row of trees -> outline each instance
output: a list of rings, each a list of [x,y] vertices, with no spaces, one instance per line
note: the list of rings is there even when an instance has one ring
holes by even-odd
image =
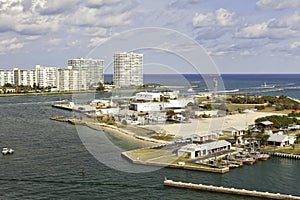
[[[41,87],[41,86],[35,83],[34,82],[33,86],[27,85],[26,86],[22,85],[14,85],[9,83],[5,83],[1,88],[4,94],[9,93],[10,90],[8,89],[15,89],[15,93],[26,93],[32,91],[38,92],[36,91],[46,92],[51,90],[51,88],[57,88],[55,87],[49,86],[45,87]],[[105,89],[104,84],[101,82],[100,81],[97,85],[96,90],[99,91],[104,91]],[[106,84],[113,84],[110,82]]]
[[[37,90],[43,91],[50,90],[51,88],[51,86],[47,87],[42,87],[38,85],[35,83],[34,82],[33,86],[27,85],[26,86],[22,85],[14,85],[9,83],[5,83],[7,84],[4,84],[1,88],[4,94],[5,93],[9,93],[10,89],[15,89],[15,93],[25,93],[31,91],[39,91]]]
[[[271,106],[273,105],[276,106],[277,109],[300,109],[300,103],[298,103],[288,98],[287,96],[282,95],[278,97],[270,96],[231,96],[227,98],[227,100],[233,103],[240,104],[264,104],[266,103]]]
[[[256,123],[258,123],[264,121],[269,121],[273,122],[274,125],[273,126],[278,129],[282,127],[286,127],[290,124],[300,124],[300,121],[295,118],[293,118],[286,116],[270,115],[272,116],[268,116],[256,119],[255,122]]]

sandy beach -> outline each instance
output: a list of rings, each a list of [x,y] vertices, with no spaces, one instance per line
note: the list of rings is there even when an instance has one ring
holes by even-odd
[[[113,135],[119,138],[120,139],[127,141],[133,144],[134,145],[136,145],[144,147],[156,146],[160,144],[157,143],[148,141],[136,138],[134,133],[127,131],[127,130],[125,131],[117,127],[112,127],[104,125],[101,125],[93,123],[86,123],[87,126],[91,128],[96,130],[103,131],[106,133]]]
[[[254,124],[255,119],[262,117],[273,115],[283,115],[277,113],[255,112],[247,112],[247,113],[228,115],[224,117],[217,118],[195,119],[190,119],[190,123],[170,124],[148,125],[145,126],[145,128],[148,128],[158,132],[166,131],[169,134],[173,134],[177,137],[181,137],[188,136],[194,134],[198,134],[204,132],[214,131],[218,131],[234,126],[246,126]]]

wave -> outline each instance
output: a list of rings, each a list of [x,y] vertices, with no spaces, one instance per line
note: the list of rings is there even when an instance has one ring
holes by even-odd
[[[19,102],[14,103],[8,102],[1,102],[0,106],[15,105],[25,105],[40,104],[49,104],[58,103],[58,101],[49,101],[45,102],[21,102],[17,103]]]
[[[300,88],[300,86],[295,86],[293,87],[285,87],[282,89],[289,90],[299,90]]]

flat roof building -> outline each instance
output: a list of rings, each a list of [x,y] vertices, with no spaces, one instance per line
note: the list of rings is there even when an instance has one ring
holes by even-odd
[[[215,141],[209,142],[202,144],[189,144],[182,147],[178,150],[177,155],[177,156],[181,156],[193,159],[205,156],[211,154],[223,151],[230,150],[231,148],[231,143],[228,142],[224,140],[219,140]]]
[[[57,76],[58,68],[56,67],[48,67],[37,65],[36,66],[36,84],[40,86],[41,87],[46,87],[50,86],[52,87],[57,86]]]
[[[143,84],[143,54],[139,54],[131,52],[130,53],[126,52],[122,53],[115,53],[114,56],[114,78],[113,76],[114,83],[118,88],[134,86],[142,86]]]
[[[74,70],[78,70],[79,76],[77,80],[78,81],[77,85],[79,86],[79,90],[86,90],[96,88],[99,82],[104,83],[104,71],[103,73],[104,65],[104,60],[79,58],[77,59],[72,59],[68,60],[68,66],[72,66],[73,71]]]

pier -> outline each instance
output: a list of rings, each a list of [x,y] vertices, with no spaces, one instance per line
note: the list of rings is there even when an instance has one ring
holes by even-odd
[[[182,188],[199,190],[211,192],[216,192],[230,194],[246,196],[257,197],[262,198],[277,199],[296,200],[300,200],[300,197],[296,196],[289,195],[277,193],[262,192],[253,190],[240,189],[232,188],[227,188],[220,186],[221,187],[216,186],[199,184],[187,183],[182,182],[178,182],[171,180],[164,179],[164,185],[166,186]]]
[[[123,152],[121,155],[121,156],[129,161],[134,164],[144,165],[160,167],[164,167],[180,169],[190,170],[207,172],[216,173],[221,173],[221,174],[229,172],[229,168],[226,167],[222,168],[216,168],[206,167],[202,166],[182,165],[178,163],[159,162],[157,162],[146,160],[142,161],[144,160],[135,159],[128,155],[128,152]]]
[[[68,105],[70,104],[54,104],[50,106],[52,106],[52,107],[61,109],[66,110],[72,111],[73,109]]]

